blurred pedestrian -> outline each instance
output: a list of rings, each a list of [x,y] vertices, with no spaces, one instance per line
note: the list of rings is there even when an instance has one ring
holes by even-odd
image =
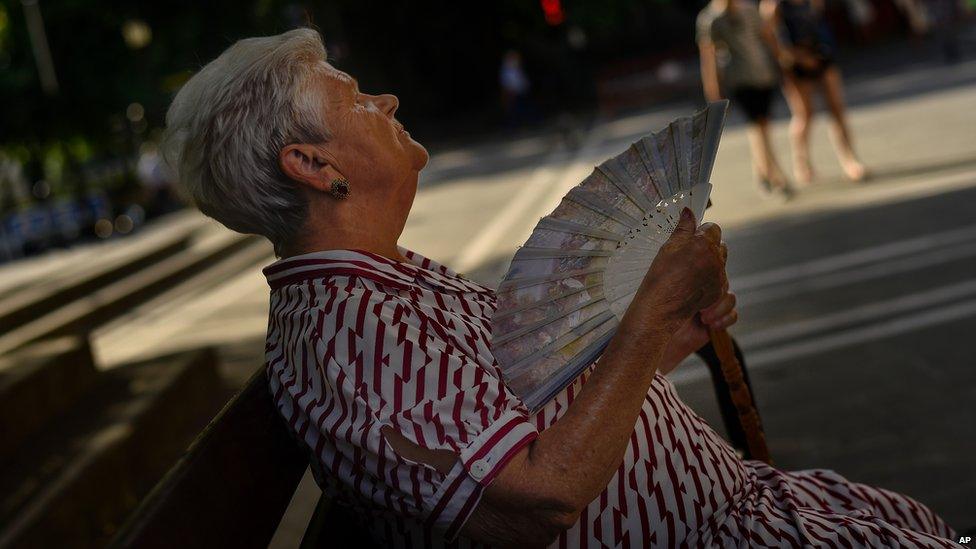
[[[145,206],[147,217],[154,217],[178,210],[183,206],[176,188],[174,179],[156,146],[150,143],[145,143],[142,148],[136,167],[137,177],[144,191],[144,196],[141,201]]]
[[[853,33],[859,45],[867,44],[871,42],[874,36],[874,29],[873,24],[876,18],[876,11],[872,4],[869,0],[847,0],[846,3],[848,18],[853,27]]]
[[[721,99],[723,87],[747,117],[753,169],[763,193],[789,198],[793,191],[777,161],[771,145],[769,130],[770,107],[779,83],[779,72],[772,55],[768,30],[763,24],[756,5],[746,0],[712,0],[699,14],[697,20],[697,41],[700,49],[702,82],[706,99],[710,101]],[[720,79],[719,56],[725,61]]]
[[[902,13],[908,22],[911,33],[916,38],[921,38],[929,31],[929,23],[925,8],[922,4],[922,0],[893,0],[894,4]]]
[[[774,53],[784,71],[784,91],[792,113],[790,130],[795,178],[799,184],[808,184],[815,176],[810,162],[809,136],[814,114],[813,94],[821,89],[833,120],[832,130],[834,146],[844,174],[851,180],[857,182],[864,180],[869,173],[855,153],[846,117],[842,78],[834,59],[835,49],[832,38],[823,18],[823,0],[762,0],[760,8],[772,37]]]
[[[530,115],[529,95],[530,83],[523,67],[521,54],[515,50],[508,50],[504,56],[499,71],[499,80],[502,96],[502,105],[505,112],[506,122],[510,127],[517,127],[526,122]]]
[[[958,25],[961,9],[959,0],[923,0],[931,26],[932,34],[938,42],[945,63],[954,63],[960,60],[960,50],[958,36]]]

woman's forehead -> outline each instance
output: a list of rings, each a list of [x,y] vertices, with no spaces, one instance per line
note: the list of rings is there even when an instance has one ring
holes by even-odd
[[[326,62],[323,62],[325,70],[324,71],[326,78],[340,84],[351,85],[356,85],[357,81],[350,75],[334,67]]]

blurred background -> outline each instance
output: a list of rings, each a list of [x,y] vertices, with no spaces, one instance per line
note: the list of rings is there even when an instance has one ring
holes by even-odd
[[[185,206],[156,149],[169,101],[190,75],[238,39],[312,25],[323,34],[332,64],[357,77],[364,92],[397,94],[401,104],[397,117],[432,154],[401,244],[494,286],[535,223],[597,164],[649,131],[704,105],[694,24],[705,0],[499,0],[492,2],[417,2],[240,0],[148,2],[0,0],[0,424],[0,548],[71,539],[79,546],[101,546],[219,408],[262,363],[269,291],[259,269],[274,260],[269,244],[255,237],[233,234]],[[743,345],[774,459],[785,468],[830,467],[853,479],[903,491],[930,505],[958,529],[976,525],[973,424],[976,420],[976,361],[964,342],[976,324],[976,0],[826,0],[825,16],[845,79],[854,145],[873,176],[860,184],[846,181],[830,149],[827,119],[818,119],[811,138],[816,180],[787,202],[762,197],[753,181],[744,116],[734,105],[713,175],[713,206],[706,216],[725,228],[733,287],[740,297],[740,323],[733,331]],[[673,375],[682,396],[714,425],[721,426],[706,369],[692,361]],[[306,477],[272,545],[296,547],[318,493]],[[784,167],[789,167],[788,108],[778,91],[773,105],[772,144]]]

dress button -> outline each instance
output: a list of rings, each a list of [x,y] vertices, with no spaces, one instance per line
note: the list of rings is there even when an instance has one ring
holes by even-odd
[[[476,480],[481,480],[488,474],[489,468],[488,463],[484,460],[478,460],[471,465],[470,471],[470,475]]]

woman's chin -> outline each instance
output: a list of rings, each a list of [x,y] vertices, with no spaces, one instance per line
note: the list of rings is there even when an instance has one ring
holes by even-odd
[[[415,141],[411,140],[411,147],[414,158],[414,163],[415,169],[419,171],[425,167],[429,160],[429,154],[424,147]]]

